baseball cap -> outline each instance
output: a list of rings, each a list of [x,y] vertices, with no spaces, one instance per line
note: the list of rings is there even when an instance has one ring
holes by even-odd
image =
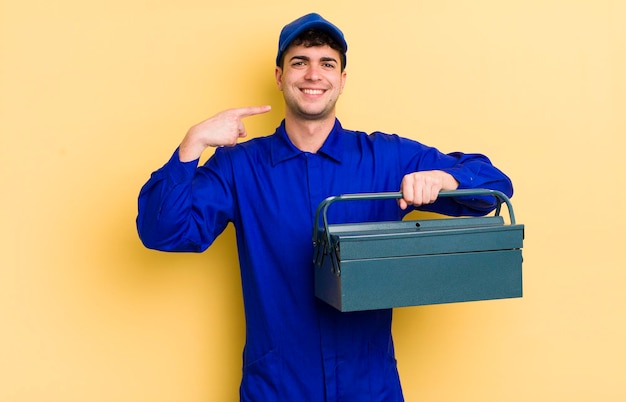
[[[276,65],[279,65],[283,54],[293,40],[304,31],[310,29],[315,29],[323,31],[331,36],[340,46],[343,52],[344,62],[344,66],[345,68],[346,60],[347,45],[343,33],[339,28],[316,13],[310,13],[299,18],[284,26],[280,33],[279,40],[278,51],[276,61]]]

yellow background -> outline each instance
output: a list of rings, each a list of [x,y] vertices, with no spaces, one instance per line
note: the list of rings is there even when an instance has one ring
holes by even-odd
[[[518,221],[526,225],[523,299],[397,309],[394,326],[399,364],[407,401],[626,401],[624,365],[626,358],[626,300],[624,155],[622,138],[626,130],[626,2],[619,0],[316,1],[315,6],[286,1],[126,0],[88,1],[0,0],[0,402],[237,401],[244,325],[233,229],[229,228],[206,254],[166,254],[143,249],[135,233],[136,196],[149,174],[167,160],[189,126],[225,108],[270,103],[274,111],[245,121],[252,136],[270,134],[284,113],[273,76],[276,42],[281,26],[304,13],[316,10],[343,28],[349,42],[347,87],[338,107],[343,126],[366,131],[379,130],[414,138],[445,151],[483,152],[512,177],[516,190],[513,202]]]

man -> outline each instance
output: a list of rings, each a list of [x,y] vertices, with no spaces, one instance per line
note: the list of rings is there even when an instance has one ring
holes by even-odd
[[[512,195],[511,181],[482,155],[457,153],[446,155],[415,141],[380,133],[368,134],[343,129],[335,114],[335,105],[346,83],[346,42],[340,30],[317,14],[308,14],[285,26],[280,34],[275,78],[286,104],[285,117],[274,134],[237,144],[237,139],[246,136],[242,118],[269,111],[269,106],[240,108],[224,111],[190,128],[168,163],[153,174],[140,193],[137,224],[140,237],[147,247],[168,251],[204,251],[230,222],[235,225],[242,280],[246,321],[246,340],[240,396],[243,401],[403,401],[391,331],[392,310],[342,313],[316,299],[313,292],[313,247],[311,239],[315,209],[328,196],[348,193],[394,191],[402,190],[402,200],[366,201],[340,203],[329,210],[328,218],[331,223],[399,220],[415,207],[452,215],[482,215],[494,209],[495,201],[489,198],[437,198],[439,191],[460,188],[491,188]],[[218,147],[204,166],[198,167],[198,159],[207,147]]]

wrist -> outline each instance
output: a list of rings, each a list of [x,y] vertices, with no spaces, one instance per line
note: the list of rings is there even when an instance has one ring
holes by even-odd
[[[441,172],[442,180],[442,190],[445,191],[455,190],[459,187],[459,182],[450,174],[444,171],[439,171]]]
[[[200,158],[205,149],[210,145],[204,142],[203,137],[200,130],[198,129],[198,125],[197,125],[190,128],[183,139],[179,147],[179,157],[181,162],[189,162]]]
[[[187,141],[187,137],[179,146],[179,160],[182,162],[188,162],[199,159],[203,151],[204,151],[205,147],[199,144],[196,144],[190,141]]]

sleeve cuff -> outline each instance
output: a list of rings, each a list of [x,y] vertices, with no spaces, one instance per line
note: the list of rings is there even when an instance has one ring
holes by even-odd
[[[166,165],[166,169],[168,173],[169,179],[174,183],[180,183],[189,181],[192,179],[197,168],[198,167],[199,159],[187,162],[181,162],[179,156],[179,148],[177,148]]]

